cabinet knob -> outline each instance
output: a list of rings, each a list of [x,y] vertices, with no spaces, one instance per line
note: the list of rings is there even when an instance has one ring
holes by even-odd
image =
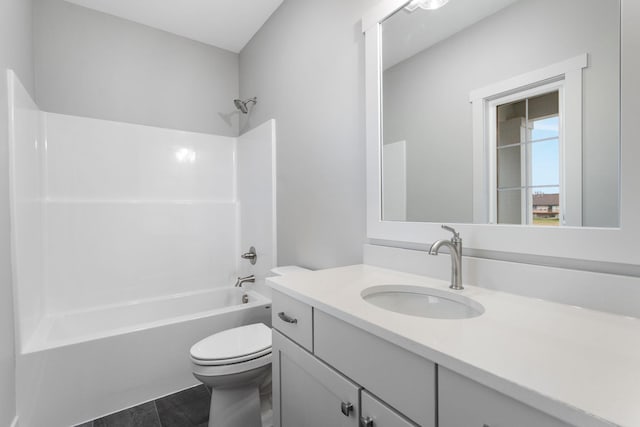
[[[360,427],[374,427],[374,422],[372,418],[370,417],[361,417],[360,420]]]
[[[278,317],[282,320],[287,323],[293,324],[297,324],[297,319],[291,317],[286,314],[284,313],[286,312],[279,312],[278,315]]]
[[[353,404],[352,404],[348,402],[342,402],[341,405],[341,411],[345,416],[349,417],[351,412],[352,412],[354,407]]]

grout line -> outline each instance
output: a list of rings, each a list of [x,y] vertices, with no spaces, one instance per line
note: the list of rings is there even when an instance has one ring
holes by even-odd
[[[163,427],[162,419],[161,418],[158,411],[156,401],[157,403],[157,399],[153,401],[154,411],[155,411],[159,426],[162,427]]]

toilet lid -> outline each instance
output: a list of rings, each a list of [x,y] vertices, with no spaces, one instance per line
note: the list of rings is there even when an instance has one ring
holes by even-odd
[[[190,351],[191,357],[197,361],[201,361],[208,365],[237,363],[262,356],[271,352],[272,339],[271,334],[271,329],[262,323],[257,323],[230,329],[214,334],[204,339],[193,345]]]

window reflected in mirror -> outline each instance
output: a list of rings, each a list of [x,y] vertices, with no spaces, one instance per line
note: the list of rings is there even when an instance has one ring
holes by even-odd
[[[496,109],[497,122],[496,127],[496,165],[498,201],[497,206],[497,223],[556,226],[560,224],[562,219],[561,196],[561,184],[562,166],[560,162],[561,139],[559,125],[561,121],[559,101],[559,90],[553,92],[532,96],[498,105]]]

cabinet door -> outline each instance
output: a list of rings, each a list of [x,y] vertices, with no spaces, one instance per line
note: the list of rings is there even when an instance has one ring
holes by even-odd
[[[417,425],[409,421],[364,390],[361,392],[361,427],[417,427]]]
[[[569,425],[551,416],[524,404],[496,391],[439,366],[439,396],[438,400],[439,410],[439,427],[570,427]]]
[[[359,420],[359,387],[339,374],[278,332],[273,330],[273,388],[274,422],[275,427],[357,427]]]

